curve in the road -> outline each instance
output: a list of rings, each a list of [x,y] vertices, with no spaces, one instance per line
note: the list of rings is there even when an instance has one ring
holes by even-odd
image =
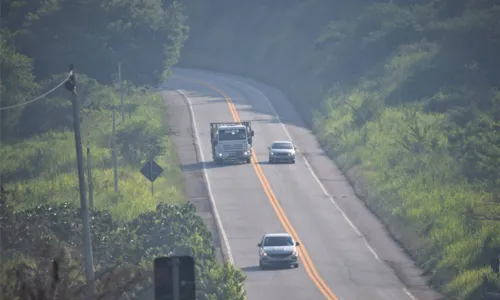
[[[176,74],[170,77],[182,82],[166,84],[165,101],[171,101],[175,110],[174,124],[180,129],[189,127],[189,135],[193,140],[176,142],[183,149],[194,144],[195,156],[182,163],[188,166],[195,166],[206,179],[197,182],[208,186],[208,191],[202,188],[204,199],[209,198],[213,220],[219,232],[214,234],[222,238],[222,255],[232,264],[238,263],[249,277],[245,284],[248,295],[260,300],[283,295],[288,298],[304,298],[349,299],[416,299],[439,300],[443,297],[428,287],[420,272],[393,241],[366,208],[354,201],[341,200],[356,198],[348,183],[330,183],[343,178],[334,163],[325,156],[309,130],[280,91],[244,78],[199,70],[184,70],[182,77]],[[262,140],[267,143],[279,136],[293,140],[301,145],[299,156],[303,158],[295,168],[286,169],[265,166],[265,149],[260,143],[254,148],[252,168],[240,167],[234,182],[252,192],[244,195],[241,202],[234,202],[234,196],[240,189],[232,189],[222,183],[234,178],[221,173],[203,158],[203,142],[196,127],[205,124],[216,115],[238,121],[242,119],[255,121],[263,134]],[[295,228],[305,239],[309,252],[302,247],[300,259],[304,267],[300,272],[256,272],[248,245],[250,241],[267,228],[280,228],[287,231],[303,243],[296,234]],[[256,209],[247,203],[255,198],[259,205]],[[213,188],[208,180],[210,173],[216,178]],[[338,296],[325,290],[326,281]],[[221,209],[220,216],[215,204],[214,194]],[[201,123],[195,121],[195,109],[198,113]],[[228,226],[226,234],[222,221]],[[336,208],[327,215],[332,205]],[[310,261],[313,255],[316,267]]]
[[[262,169],[254,152],[252,152],[252,161],[251,163],[260,182],[277,216],[280,222],[287,232],[291,234],[296,241],[301,241],[299,236],[284,212],[271,187]],[[331,291],[317,271],[306,249],[305,245],[301,242],[301,246],[298,247],[299,257],[308,275],[313,282],[324,296],[329,300],[338,300],[338,297]],[[235,107],[227,93],[214,86],[207,83],[179,76],[171,76],[173,77],[184,80],[193,82],[204,86],[222,95],[228,105],[233,118],[236,122],[240,122],[241,120]]]

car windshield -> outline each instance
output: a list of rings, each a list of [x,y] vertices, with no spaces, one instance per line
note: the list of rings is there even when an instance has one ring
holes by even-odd
[[[273,143],[272,145],[272,149],[293,149],[293,145],[290,143],[280,142],[278,143]]]
[[[242,140],[246,140],[246,130],[244,129],[222,129],[220,130],[219,131],[219,141]]]
[[[273,237],[266,237],[264,240],[263,246],[265,247],[274,246],[293,246],[294,244],[292,238],[287,236],[277,236]]]

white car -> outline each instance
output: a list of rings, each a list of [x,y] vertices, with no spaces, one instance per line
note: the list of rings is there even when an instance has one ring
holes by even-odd
[[[264,235],[261,241],[258,245],[259,249],[259,265],[261,269],[265,269],[266,267],[277,266],[285,266],[289,267],[291,266],[298,268],[299,266],[297,246],[300,246],[300,243],[295,241],[291,235],[287,233],[269,233]]]
[[[297,148],[294,146],[292,142],[288,141],[275,141],[268,147],[269,151],[269,163],[284,162],[295,163],[295,153]]]

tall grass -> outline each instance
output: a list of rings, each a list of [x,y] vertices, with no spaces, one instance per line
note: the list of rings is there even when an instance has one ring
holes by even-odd
[[[116,99],[99,99],[100,110],[82,111],[82,133],[84,156],[88,146],[91,152],[92,180],[94,187],[94,208],[109,211],[116,220],[129,220],[146,211],[154,210],[158,203],[182,204],[185,200],[182,189],[182,181],[172,142],[168,136],[166,108],[160,96],[131,89],[124,102],[126,107],[125,123],[122,123],[119,110],[116,115],[117,132],[121,132],[126,139],[118,140],[118,192],[114,192],[114,178],[112,154],[112,111],[103,103],[116,101]],[[73,202],[79,206],[79,196],[74,137],[73,131],[69,129],[61,131],[50,131],[10,145],[1,144],[0,169],[5,189],[15,191],[21,202],[16,203],[17,209],[22,209],[48,203]],[[151,184],[140,172],[141,167],[149,158],[153,158],[164,169],[164,173],[155,181],[155,194],[151,194]],[[157,144],[160,151],[153,154],[148,149],[150,141]],[[131,129],[138,130],[137,137],[130,133]],[[136,160],[126,159],[133,156],[127,152],[134,152]],[[90,178],[86,178],[87,185]]]
[[[491,214],[498,215],[498,205],[493,205],[495,197],[494,192],[466,179],[460,162],[453,154],[455,150],[450,140],[448,127],[451,122],[450,114],[432,112],[424,106],[437,96],[391,106],[386,104],[394,88],[401,84],[394,78],[409,76],[411,69],[404,70],[402,62],[425,66],[428,62],[426,55],[410,55],[403,59],[397,54],[388,61],[385,69],[386,73],[368,84],[364,81],[349,91],[334,91],[325,100],[323,113],[316,113],[315,129],[328,151],[346,171],[357,191],[367,203],[385,222],[392,232],[431,277],[432,282],[454,299],[475,299],[481,295],[485,280],[498,285],[488,264],[500,246],[498,235],[500,225],[499,221],[481,221],[474,216],[474,212],[480,207],[487,205]],[[433,56],[433,52],[427,52],[427,56]]]

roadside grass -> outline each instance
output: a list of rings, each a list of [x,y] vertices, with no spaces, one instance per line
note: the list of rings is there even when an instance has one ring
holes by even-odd
[[[166,116],[166,108],[160,96],[131,88],[124,100],[126,109],[125,121],[122,125],[120,110],[116,115],[116,130],[123,138],[117,139],[118,159],[118,192],[114,192],[114,176],[111,146],[112,118],[112,111],[102,105],[107,99],[98,99],[101,110],[84,110],[82,114],[82,134],[85,165],[87,165],[86,148],[90,147],[94,193],[94,208],[101,210],[106,210],[118,221],[130,220],[147,211],[153,211],[158,203],[185,204],[182,188],[182,178],[172,142],[168,136],[168,128],[164,120]],[[16,203],[16,209],[25,209],[44,204],[56,204],[66,202],[72,202],[79,206],[79,195],[73,131],[69,129],[62,131],[52,131],[9,145],[1,144],[0,169],[5,189],[14,191],[23,202]],[[151,184],[140,172],[141,167],[151,156],[165,170],[154,184],[154,197],[151,192]],[[110,87],[98,86],[102,90],[106,90],[109,97]],[[153,142],[155,147],[152,151],[148,142]],[[85,181],[88,185],[87,171]]]
[[[495,194],[483,186],[469,181],[462,173],[461,166],[453,155],[449,135],[450,114],[427,111],[422,103],[431,102],[438,94],[418,102],[390,107],[384,103],[398,84],[395,78],[412,71],[399,68],[386,68],[386,74],[370,82],[361,81],[359,85],[348,91],[333,91],[325,100],[323,113],[315,113],[315,130],[325,148],[348,176],[356,191],[366,203],[384,222],[395,237],[419,264],[430,278],[432,283],[454,299],[477,299],[481,294],[481,287],[487,279],[498,286],[498,282],[489,266],[489,260],[496,255],[500,242],[498,235],[500,222],[492,220],[482,220],[474,216],[475,211],[486,205],[493,215],[498,215],[498,206],[492,205],[495,201]],[[426,65],[428,57],[422,56],[417,58],[405,60],[416,65]],[[395,56],[388,64],[394,64],[399,57]]]

